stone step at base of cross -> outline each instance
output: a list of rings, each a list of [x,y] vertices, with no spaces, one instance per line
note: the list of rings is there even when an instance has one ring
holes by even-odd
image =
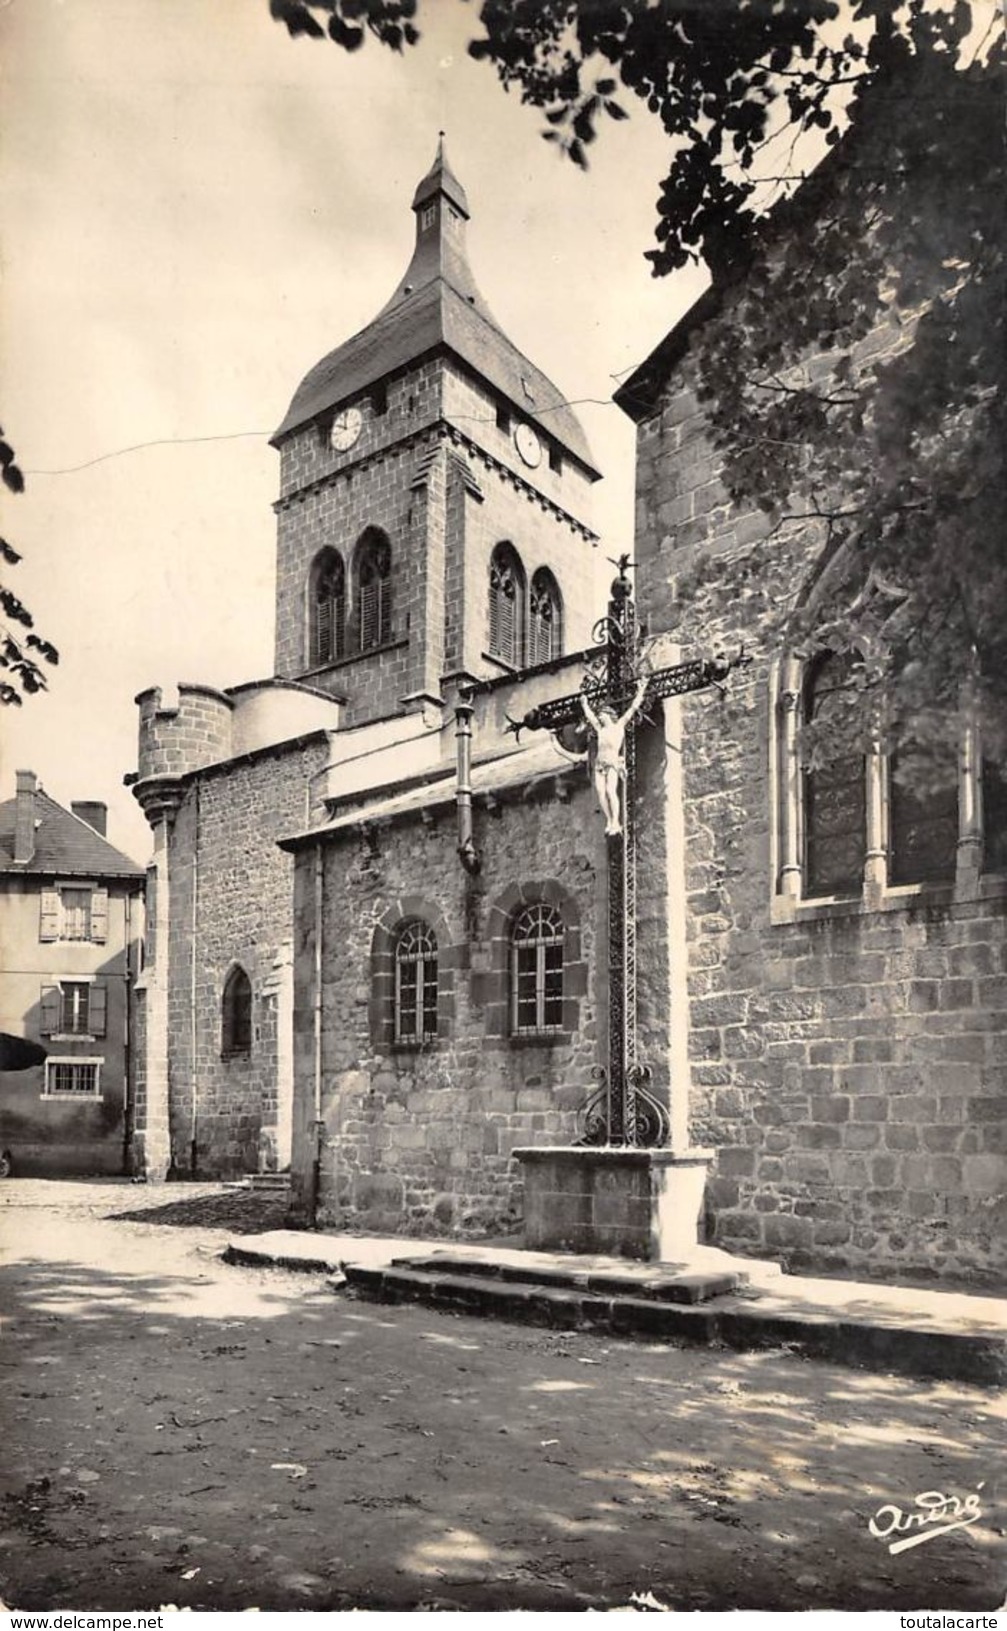
[[[438,1312],[499,1319],[557,1329],[698,1345],[742,1351],[780,1349],[812,1359],[906,1376],[953,1379],[994,1386],[1007,1380],[1007,1351],[1002,1336],[899,1321],[881,1323],[869,1312],[845,1318],[812,1306],[784,1310],[759,1305],[765,1290],[712,1291],[706,1300],[673,1301],[627,1274],[632,1290],[620,1289],[618,1275],[589,1277],[587,1285],[566,1271],[549,1281],[541,1269],[531,1278],[508,1277],[471,1258],[466,1264],[441,1258],[373,1266],[345,1264],[345,1276],[331,1282],[334,1288],[380,1304],[420,1304]]]
[[[393,1261],[392,1268],[406,1268],[423,1274],[476,1277],[515,1283],[591,1292],[601,1295],[618,1294],[683,1304],[695,1304],[739,1289],[750,1281],[746,1272],[685,1272],[665,1267],[639,1265],[624,1273],[555,1264],[518,1263],[470,1256],[452,1256],[449,1252],[439,1251],[426,1259],[413,1257]]]

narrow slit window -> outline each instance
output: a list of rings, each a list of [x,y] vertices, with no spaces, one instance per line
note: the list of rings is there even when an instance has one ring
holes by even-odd
[[[240,966],[230,972],[225,983],[222,1002],[221,1053],[225,1057],[247,1054],[251,1051],[252,1033],[252,987],[248,976]]]

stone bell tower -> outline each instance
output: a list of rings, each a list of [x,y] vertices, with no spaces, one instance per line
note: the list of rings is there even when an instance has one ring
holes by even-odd
[[[273,441],[281,456],[277,550],[276,672],[345,699],[348,726],[439,704],[444,679],[462,673],[488,678],[588,644],[591,624],[589,495],[598,473],[581,427],[560,393],[504,334],[483,298],[470,267],[466,238],[470,214],[467,194],[448,163],[442,138],[433,164],[414,194],[415,242],[412,256],[391,297],[369,325],[323,358],[301,382]],[[500,617],[491,615],[490,579],[496,571]]]

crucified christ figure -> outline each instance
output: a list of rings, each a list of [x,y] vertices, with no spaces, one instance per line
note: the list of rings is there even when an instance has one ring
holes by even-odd
[[[606,835],[611,836],[621,833],[621,786],[625,779],[624,745],[627,728],[643,703],[650,676],[645,675],[640,681],[630,704],[622,716],[618,716],[613,708],[606,704],[594,711],[586,695],[581,696],[581,704],[586,720],[595,732],[596,740],[593,774],[597,798],[606,822]]]

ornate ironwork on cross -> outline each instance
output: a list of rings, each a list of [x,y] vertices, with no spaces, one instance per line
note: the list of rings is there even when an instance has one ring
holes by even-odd
[[[628,576],[629,555],[612,562],[619,570],[611,588],[607,615],[594,626],[595,650],[578,693],[544,702],[510,725],[517,735],[522,729],[551,731],[564,751],[584,751],[585,726],[591,728],[587,748],[598,801],[606,823],[609,922],[608,1063],[596,1068],[600,1083],[582,1110],[582,1144],[655,1147],[668,1141],[669,1112],[649,1090],[650,1069],[640,1057],[637,1040],[636,733],[654,702],[720,684],[734,667],[747,661],[742,653],[732,658],[702,658],[655,670],[649,667]]]

